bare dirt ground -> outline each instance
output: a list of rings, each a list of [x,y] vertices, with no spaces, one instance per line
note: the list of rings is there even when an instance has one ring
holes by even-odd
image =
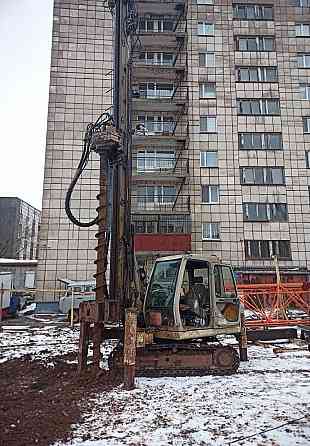
[[[114,384],[119,384],[115,377],[111,377],[107,371],[103,371],[99,374],[89,373],[82,377],[78,377],[76,373],[76,364],[69,363],[76,355],[69,354],[59,357],[54,357],[52,362],[40,360],[33,360],[29,354],[21,359],[13,359],[1,364],[0,387],[0,444],[4,446],[20,446],[33,445],[44,446],[52,444],[57,440],[65,440],[70,437],[71,425],[77,423],[81,420],[81,412],[87,408],[86,396],[93,396],[98,392],[110,391]]]

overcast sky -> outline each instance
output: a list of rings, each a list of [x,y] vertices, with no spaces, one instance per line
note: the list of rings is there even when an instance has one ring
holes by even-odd
[[[0,68],[0,131],[1,145],[0,196],[18,196],[41,210],[42,189],[47,115],[52,18],[53,0],[0,0],[0,51],[1,57]]]

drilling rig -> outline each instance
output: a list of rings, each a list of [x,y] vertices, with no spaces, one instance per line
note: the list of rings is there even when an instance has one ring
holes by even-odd
[[[140,272],[135,261],[131,223],[131,182],[132,160],[131,154],[132,126],[131,118],[132,88],[132,59],[135,47],[139,44],[137,35],[138,17],[135,0],[111,0],[109,4],[113,19],[114,52],[113,114],[103,113],[96,122],[88,124],[84,138],[84,147],[81,159],[66,196],[66,212],[71,222],[83,228],[97,225],[96,296],[96,302],[84,302],[80,306],[79,372],[87,367],[87,356],[92,325],[93,355],[93,366],[99,368],[101,356],[100,347],[103,339],[118,339],[119,343],[110,355],[109,365],[112,370],[124,372],[125,387],[129,389],[134,386],[134,376],[179,376],[213,374],[230,374],[235,372],[239,365],[239,356],[233,347],[221,345],[218,335],[232,334],[239,338],[241,360],[246,358],[245,334],[241,322],[241,310],[232,269],[214,256],[207,258],[200,255],[188,254],[158,258],[155,263],[148,284],[145,283],[145,275]],[[80,222],[73,215],[70,208],[71,195],[88,161],[91,151],[99,156],[99,173],[98,216],[90,222]],[[110,263],[109,287],[106,278],[108,258]],[[112,205],[108,206],[111,197]]]

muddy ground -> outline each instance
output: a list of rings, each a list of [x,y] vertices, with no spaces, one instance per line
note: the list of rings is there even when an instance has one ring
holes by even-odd
[[[18,359],[14,359],[1,364],[0,383],[0,446],[7,446],[47,446],[52,444],[57,440],[66,440],[70,438],[71,425],[81,421],[81,414],[88,406],[85,398],[102,391],[109,390],[121,382],[117,377],[112,378],[106,370],[99,373],[88,373],[81,377],[77,375],[76,364],[71,364],[65,361],[76,359],[76,355],[71,354],[63,356],[54,357],[49,360],[32,360],[31,355]]]

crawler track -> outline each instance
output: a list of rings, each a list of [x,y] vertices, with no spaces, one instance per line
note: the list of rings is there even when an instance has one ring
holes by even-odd
[[[236,373],[240,362],[239,357],[235,349],[229,346],[215,346],[191,344],[181,345],[171,345],[154,345],[141,349],[137,349],[136,366],[136,376],[147,377],[167,377],[190,376],[221,375],[230,375]],[[122,368],[123,364],[122,346],[120,344],[111,354],[109,360],[109,367],[118,371]]]

